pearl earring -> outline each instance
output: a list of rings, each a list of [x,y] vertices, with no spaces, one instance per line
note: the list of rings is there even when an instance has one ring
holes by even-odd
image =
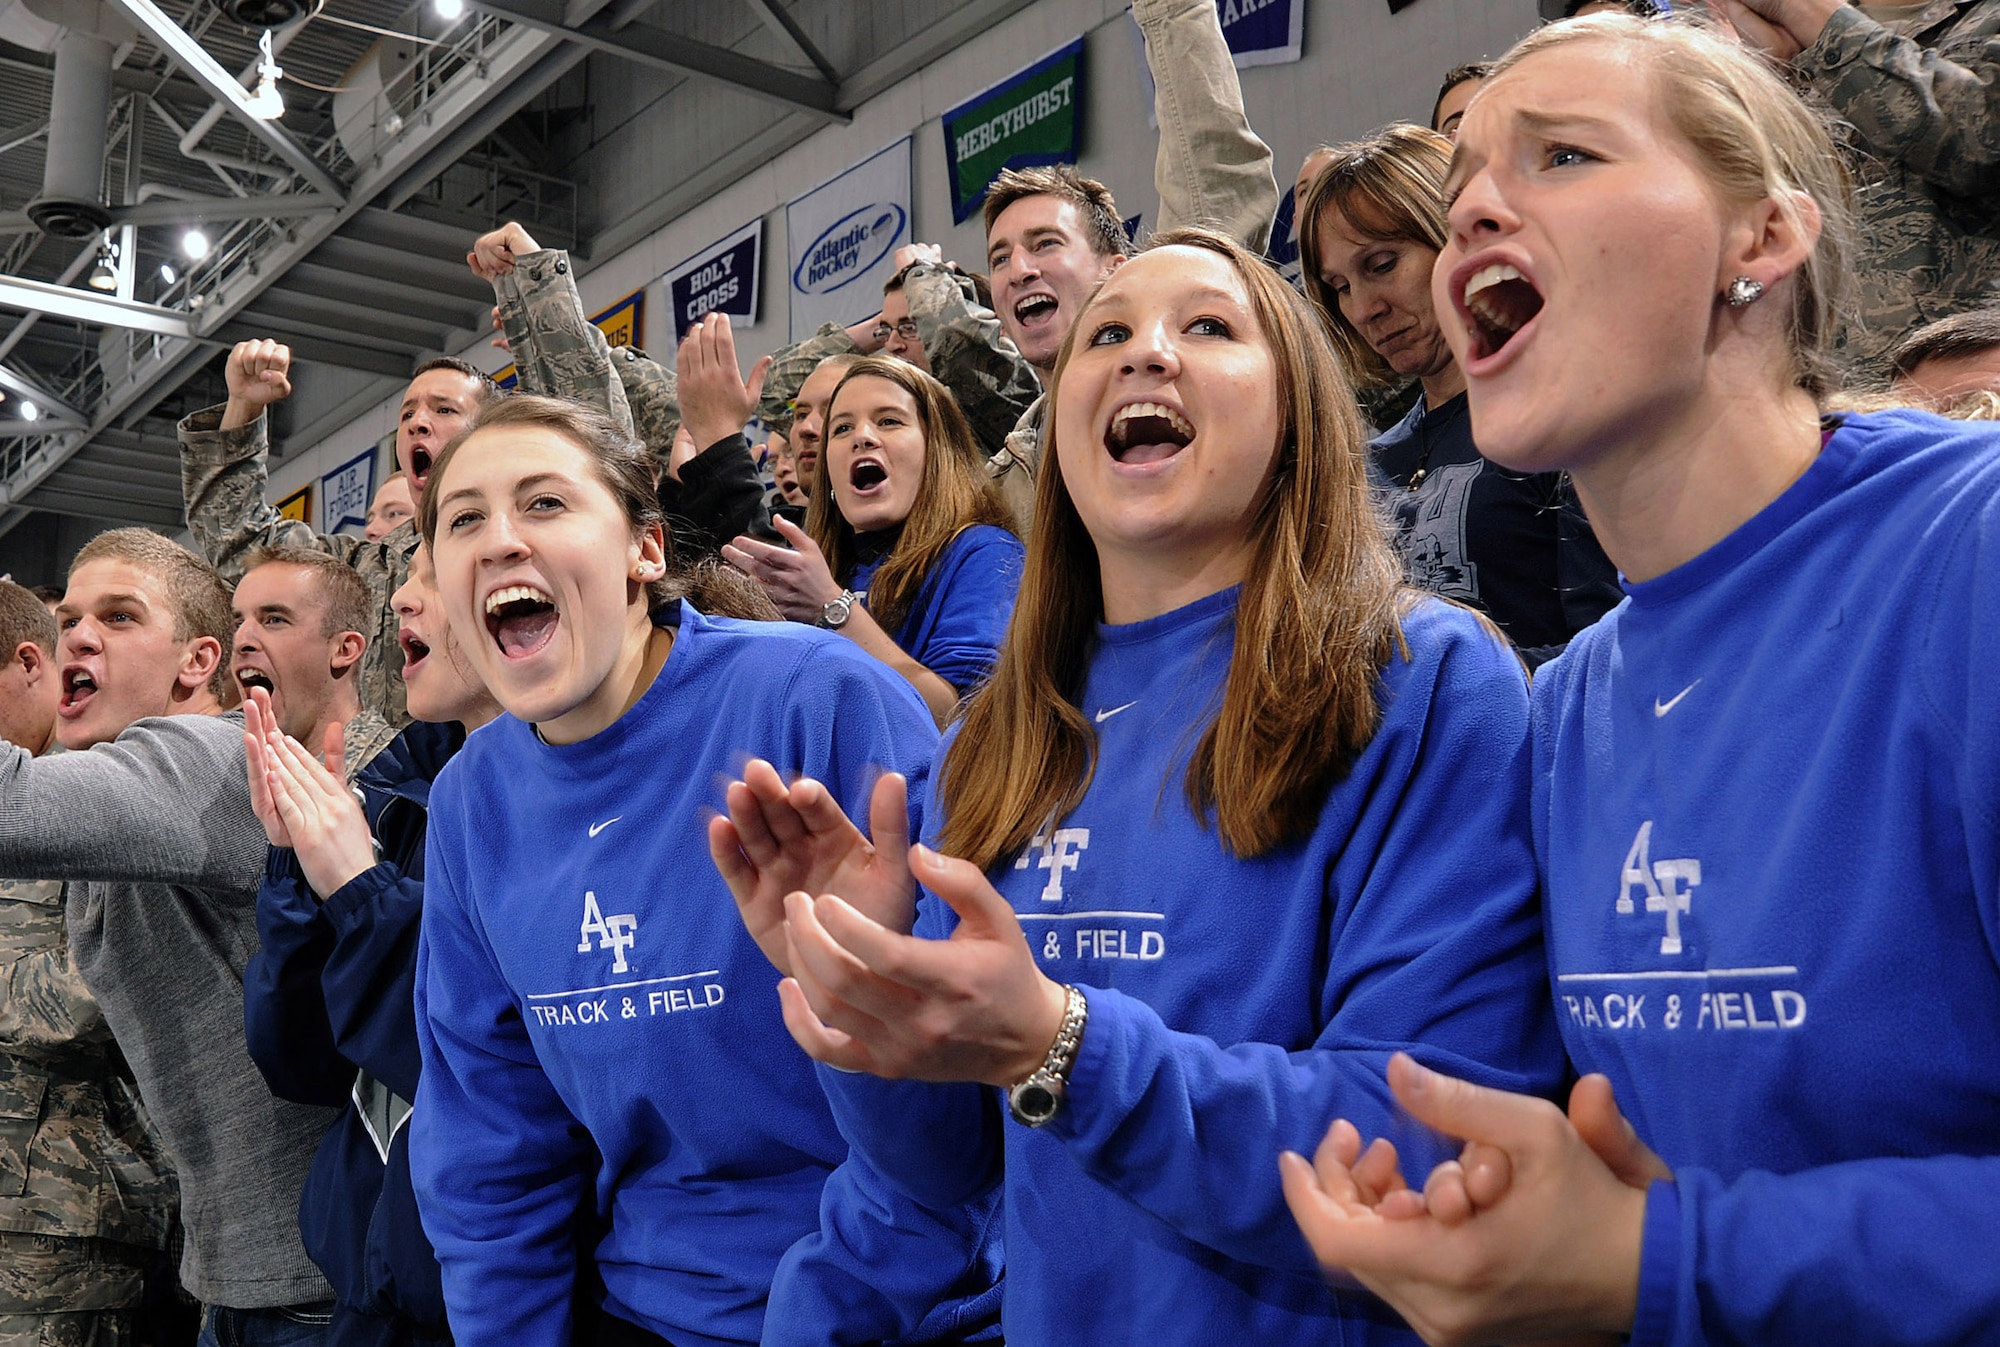
[[[1764,284],[1747,276],[1738,276],[1731,281],[1726,291],[1726,299],[1729,306],[1738,309],[1744,308],[1758,300],[1765,292]]]

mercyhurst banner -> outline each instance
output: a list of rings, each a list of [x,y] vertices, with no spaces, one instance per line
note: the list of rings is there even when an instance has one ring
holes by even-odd
[[[942,123],[954,221],[961,224],[975,212],[990,186],[1003,169],[1077,161],[1080,149],[1081,121],[1079,106],[1083,43],[1081,38],[944,115]]]

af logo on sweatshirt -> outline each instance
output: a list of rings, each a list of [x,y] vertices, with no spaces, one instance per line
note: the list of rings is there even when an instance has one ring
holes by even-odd
[[[597,950],[610,950],[613,954],[612,973],[622,974],[631,971],[625,953],[635,943],[637,923],[635,913],[619,914],[605,917],[592,890],[585,893],[583,916],[577,953],[591,952],[593,935],[597,938]]]

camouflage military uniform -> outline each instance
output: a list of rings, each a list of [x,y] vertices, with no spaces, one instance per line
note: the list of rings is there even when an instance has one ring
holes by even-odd
[[[177,1189],[126,1066],[69,954],[60,881],[0,881],[0,1344],[114,1345],[135,1341],[145,1273],[168,1243]]]
[[[410,560],[420,541],[413,521],[405,521],[379,542],[343,535],[322,535],[300,522],[284,519],[267,501],[268,418],[261,416],[249,426],[220,430],[221,405],[194,412],[179,422],[185,510],[197,548],[231,582],[239,580],[249,554],[262,547],[297,546],[328,552],[353,567],[371,593],[375,618],[360,668],[358,690],[363,707],[374,710],[393,729],[408,724],[401,670],[400,622],[389,599],[408,577]]]
[[[401,730],[389,724],[373,707],[365,706],[344,726],[345,770],[346,784],[352,787],[362,769],[397,737]],[[396,646],[400,660],[400,643]],[[319,746],[309,746],[316,752]],[[395,681],[401,682],[399,673]]]
[[[1154,78],[1159,141],[1155,170],[1160,232],[1188,225],[1207,225],[1233,238],[1254,253],[1265,253],[1279,200],[1270,150],[1249,126],[1233,61],[1224,41],[1214,0],[1134,0],[1132,13],[1144,36],[1147,64]],[[1015,512],[1022,536],[1027,537],[1046,414],[1043,397],[1024,413],[1001,452],[988,462],[988,471]]]
[[[2000,297],[2000,87],[2000,0],[1936,0],[1920,10],[1884,26],[1852,7],[1835,12],[1814,44],[1794,58],[1796,71],[1846,122],[1842,129],[1857,161],[1861,246],[1857,273],[1861,329],[1843,334],[1851,358],[1876,361],[1888,346],[1917,326]]]

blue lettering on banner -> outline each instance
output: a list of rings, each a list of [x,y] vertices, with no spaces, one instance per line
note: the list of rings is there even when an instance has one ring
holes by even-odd
[[[903,236],[908,217],[902,206],[892,202],[876,202],[859,208],[831,224],[806,250],[792,278],[795,287],[806,294],[825,294],[835,291],[861,277],[895,247]]]

